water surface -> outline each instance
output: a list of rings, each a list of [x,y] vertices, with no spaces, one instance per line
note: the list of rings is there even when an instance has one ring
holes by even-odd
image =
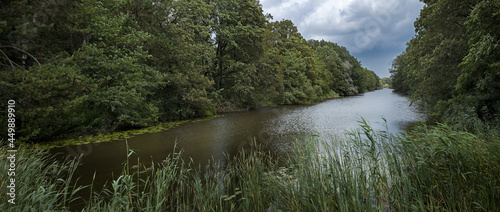
[[[411,106],[408,98],[394,93],[389,89],[368,92],[358,96],[333,99],[315,105],[295,106],[281,106],[245,112],[228,113],[221,117],[206,121],[191,122],[164,132],[140,135],[127,140],[128,146],[136,152],[129,160],[136,161],[139,156],[141,162],[150,164],[160,162],[173,152],[175,145],[177,150],[183,149],[183,157],[187,160],[192,160],[196,163],[205,163],[210,159],[224,161],[226,153],[234,154],[243,149],[248,149],[253,141],[259,144],[264,144],[266,149],[278,155],[289,151],[294,139],[299,139],[309,135],[318,135],[324,138],[343,135],[345,131],[357,128],[361,117],[371,123],[372,127],[381,130],[386,128],[380,124],[385,118],[389,132],[396,133],[403,132],[408,125],[424,118],[415,106]],[[95,171],[98,184],[102,184],[106,181],[112,179],[112,172],[116,176],[122,169],[127,156],[126,141],[114,141],[116,142],[92,144],[54,149],[52,151],[68,155],[76,153],[84,153],[83,163],[75,175],[80,176],[80,183],[89,184]]]

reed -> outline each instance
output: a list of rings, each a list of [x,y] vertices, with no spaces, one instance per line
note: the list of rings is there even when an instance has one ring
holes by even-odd
[[[445,125],[431,127],[421,124],[411,133],[397,137],[384,131],[374,131],[366,122],[362,121],[360,130],[348,133],[342,138],[335,138],[325,141],[312,136],[307,139],[296,141],[294,151],[289,159],[286,167],[279,167],[276,159],[255,147],[249,154],[242,154],[224,164],[212,163],[204,169],[199,168],[195,169],[189,164],[185,163],[178,155],[167,159],[168,163],[156,170],[154,175],[149,179],[150,192],[142,194],[141,199],[147,200],[148,204],[136,204],[134,208],[139,211],[168,210],[225,211],[229,210],[248,211],[374,211],[413,211],[417,210],[460,211],[491,211],[499,207],[500,175],[498,143],[480,139],[469,133],[455,131]]]
[[[53,156],[50,156],[46,150],[40,151],[36,151],[20,146],[15,154],[15,175],[10,176],[7,174],[10,164],[7,158],[11,153],[7,153],[7,151],[3,146],[0,150],[0,156],[1,160],[0,165],[0,191],[0,211],[44,211],[69,210],[69,206],[75,201],[79,199],[76,195],[79,191],[85,188],[85,186],[75,186],[78,184],[73,183],[74,172],[77,167],[79,158],[73,159],[67,159],[61,163],[56,161]],[[8,187],[11,177],[15,180],[15,204],[8,203],[10,197],[6,195],[9,191]]]
[[[483,139],[469,133],[456,131],[445,125],[431,126],[420,124],[412,132],[397,136],[381,131],[374,131],[365,121],[361,121],[359,130],[347,133],[342,137],[324,140],[313,136],[295,142],[293,152],[287,160],[286,166],[280,166],[278,160],[268,152],[264,152],[255,144],[250,151],[223,161],[212,161],[205,167],[196,166],[192,161],[185,161],[180,157],[183,151],[175,151],[160,164],[151,164],[152,169],[129,169],[133,162],[126,161],[122,175],[116,177],[108,186],[93,194],[83,211],[496,211],[500,206],[500,143],[496,140]],[[75,197],[71,196],[68,182],[60,178],[47,183],[28,177],[23,177],[26,181],[33,180],[32,185],[46,185],[50,191],[32,197],[27,191],[18,195],[23,196],[25,206],[37,209],[66,209]],[[36,159],[27,159],[39,164],[46,163],[51,159],[42,153],[36,153]],[[64,170],[74,170],[74,163],[65,165]],[[54,170],[43,172],[44,176],[53,176]],[[25,168],[42,170],[38,164]],[[31,186],[31,191],[38,190],[36,186]],[[3,200],[1,207],[7,208]],[[134,151],[128,149],[130,156]]]

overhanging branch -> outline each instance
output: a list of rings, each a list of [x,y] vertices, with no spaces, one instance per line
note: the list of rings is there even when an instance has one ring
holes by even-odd
[[[12,68],[16,68],[15,67],[12,60],[10,60],[8,56],[1,50],[0,51],[3,55],[4,55],[6,60],[9,61],[10,65],[11,63]]]
[[[0,44],[0,48],[9,48],[14,49],[23,53],[24,54],[28,55],[30,57],[41,67],[41,64],[40,63],[34,56],[27,52],[19,48],[12,46],[1,46]]]

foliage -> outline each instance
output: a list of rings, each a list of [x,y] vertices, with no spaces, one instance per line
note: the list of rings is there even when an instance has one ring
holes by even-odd
[[[392,81],[390,77],[385,77],[381,79],[380,78],[380,83],[383,87],[384,88],[392,88]]]
[[[337,44],[325,41],[319,41],[311,40],[307,43],[315,50],[319,62],[320,72],[326,77],[325,82],[329,83],[330,89],[343,96],[355,95],[362,92],[380,89],[378,78],[372,71],[361,67],[361,65],[359,61],[351,55],[345,47],[338,46]]]
[[[145,44],[152,57],[151,66],[164,75],[161,86],[155,88],[155,99],[160,109],[160,121],[208,116],[215,114],[215,105],[214,100],[210,98],[210,91],[214,83],[212,79],[207,76],[215,54],[212,44],[210,29],[211,22],[210,17],[213,6],[203,1],[159,1],[154,3],[146,1],[141,3],[136,1],[131,4],[140,28],[151,35],[151,39]]]
[[[420,194],[417,201],[433,210],[460,211],[483,210],[487,211],[495,210],[500,202],[500,192],[498,188],[500,167],[499,162],[500,157],[498,153],[499,143],[493,136],[487,140],[481,139],[467,132],[455,131],[451,127],[442,124],[431,127],[421,124],[410,135],[406,135],[402,141],[408,157],[413,159],[406,170],[409,180],[413,182],[416,193]]]
[[[376,132],[365,122],[361,122],[361,130],[349,132],[345,138],[338,138],[331,141],[318,141],[312,137],[295,143],[295,149],[287,160],[287,167],[278,166],[278,161],[255,146],[249,153],[243,153],[234,158],[229,158],[223,167],[216,163],[210,163],[202,172],[183,161],[177,152],[167,158],[162,165],[154,166],[152,173],[144,182],[148,182],[149,188],[142,187],[142,182],[124,181],[135,176],[126,172],[112,184],[114,189],[94,197],[95,203],[90,203],[88,209],[132,207],[141,210],[210,210],[219,211],[236,210],[241,211],[280,210],[296,211],[353,210],[393,210],[397,211],[420,210],[460,211],[481,210],[493,210],[498,207],[500,194],[498,190],[500,167],[498,150],[499,144],[493,140],[483,140],[469,133],[456,131],[445,125],[431,127],[421,124],[409,134],[396,137],[384,131]],[[137,171],[136,175],[143,174]]]
[[[90,113],[82,113],[82,111],[87,111],[85,107],[88,100],[88,90],[92,90],[90,80],[76,67],[68,64],[44,64],[41,68],[35,67],[28,70],[20,69],[13,69],[0,73],[4,77],[9,78],[13,81],[1,83],[2,87],[11,92],[10,99],[15,99],[17,108],[16,119],[18,134],[22,135],[21,139],[25,139],[35,137],[47,137],[53,134],[72,133],[82,129],[82,125],[88,126],[89,128],[93,126]],[[8,99],[3,99],[2,103],[6,103]]]
[[[140,169],[133,169],[134,162],[127,159],[121,175],[117,176],[104,188],[96,188],[90,184],[91,194],[82,211],[107,211],[111,210],[158,211],[198,210],[217,211],[318,211],[339,210],[368,211],[372,210],[395,211],[494,211],[500,205],[500,153],[498,140],[482,139],[470,133],[452,130],[448,125],[430,126],[421,123],[410,132],[397,137],[384,131],[375,131],[363,120],[360,129],[348,133],[344,136],[326,141],[318,140],[312,137],[296,141],[294,151],[285,158],[275,158],[268,152],[264,152],[254,144],[252,150],[220,161],[210,161],[205,168],[182,160],[182,151],[173,153],[160,163],[142,164]],[[67,201],[59,201],[65,194],[70,195],[74,188],[68,187],[71,178],[42,183],[41,178],[32,178],[30,174],[44,166],[39,163],[51,164],[52,159],[46,157],[46,152],[25,154],[19,164],[27,167],[15,179],[30,180],[30,188],[35,188],[36,197],[28,200],[42,200],[41,204],[32,204],[33,209],[67,210],[67,203],[76,200],[75,196],[68,196]],[[58,188],[50,185],[64,185],[61,190],[48,190],[45,188]],[[57,169],[62,173],[74,166]],[[44,171],[41,176],[51,176],[52,172]],[[11,207],[2,199],[4,209]],[[133,150],[127,149],[128,156],[134,154]],[[20,202],[19,207],[30,202]],[[2,167],[6,167],[8,163],[1,163]]]
[[[463,69],[456,86],[458,93],[473,99],[471,101],[478,114],[479,119],[490,121],[500,120],[499,113],[500,115],[500,74],[498,71],[500,67],[500,28],[497,23],[500,21],[500,1],[483,1],[475,7],[465,24],[467,27],[467,33],[470,37],[469,42],[469,51],[460,65]]]
[[[239,107],[256,107],[253,96],[255,88],[254,85],[254,76],[256,72],[255,64],[259,57],[263,53],[262,40],[266,20],[262,10],[261,6],[252,0],[220,0],[214,2],[215,9],[212,15],[213,22],[212,31],[215,37],[215,62],[214,62],[211,75],[215,83],[214,87],[217,91],[221,91],[222,95],[226,100],[235,104]]]
[[[2,147],[0,152],[0,156],[5,159],[0,162],[0,169],[4,174],[0,175],[0,181],[3,185],[0,190],[4,195],[1,196],[0,210],[5,211],[66,211],[70,209],[70,205],[79,198],[77,193],[86,187],[72,184],[75,170],[79,164],[78,159],[66,160],[63,162],[57,162],[53,156],[49,156],[48,150],[40,151],[34,151],[23,146],[19,146],[15,155],[15,175],[9,176],[8,173],[11,173],[10,167],[10,154]],[[15,179],[15,197],[14,204],[9,203],[10,196],[6,194],[11,192],[8,187],[11,179]],[[33,174],[37,175],[35,178]]]
[[[36,1],[24,0],[2,2],[0,20],[0,107],[6,107],[7,101],[13,99],[22,110],[17,114],[18,140],[26,142],[42,142],[51,139],[94,134],[145,127],[161,122],[210,116],[222,111],[243,110],[265,106],[312,103],[337,95],[353,95],[378,88],[378,77],[365,68],[344,48],[330,42],[306,41],[290,20],[272,21],[272,16],[263,14],[262,8],[257,0],[219,0],[215,1],[193,0],[157,0],[133,1],[113,0],[109,1],[93,0],[74,1],[62,0],[48,0]],[[3,115],[0,122],[5,127],[7,121]]]
[[[455,123],[457,127],[470,126],[469,130],[478,130],[469,123],[479,123],[471,120],[478,120],[484,124],[498,127],[500,107],[499,85],[500,77],[498,70],[499,66],[499,39],[500,31],[498,26],[500,1],[496,0],[478,0],[463,2],[440,0],[438,1],[423,1],[426,5],[415,23],[417,35],[407,45],[406,51],[395,59],[391,70],[393,85],[396,91],[412,95],[416,99],[422,101],[432,113],[435,120]],[[459,117],[466,113],[469,118],[463,119]]]

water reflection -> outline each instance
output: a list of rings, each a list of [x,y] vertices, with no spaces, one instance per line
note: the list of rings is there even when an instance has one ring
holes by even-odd
[[[390,132],[395,133],[402,132],[408,124],[424,118],[415,107],[411,107],[408,98],[393,93],[389,88],[356,96],[329,100],[319,104],[303,106],[284,106],[262,109],[246,112],[229,113],[222,117],[207,121],[191,122],[167,131],[159,133],[141,135],[128,140],[128,144],[136,153],[130,160],[135,161],[139,158],[144,163],[159,163],[174,151],[174,145],[177,150],[183,149],[184,159],[203,164],[210,160],[224,161],[226,153],[234,154],[242,149],[249,148],[252,141],[266,145],[267,150],[277,154],[290,151],[293,140],[314,134],[327,138],[342,135],[348,130],[358,128],[360,116],[367,120],[376,129],[382,130],[386,129],[379,124],[385,117]],[[96,171],[97,185],[111,179],[112,172],[116,175],[120,173],[127,155],[125,141],[95,144],[83,159],[83,164],[76,173],[83,185],[91,182],[92,176]],[[52,151],[68,154],[66,148],[59,148]]]

